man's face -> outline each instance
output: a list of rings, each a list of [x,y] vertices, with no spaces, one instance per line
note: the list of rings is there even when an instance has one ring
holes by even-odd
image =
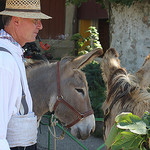
[[[36,19],[24,18],[20,18],[20,20],[19,24],[17,28],[17,35],[20,42],[21,43],[32,42],[36,40],[36,37],[40,29],[41,30],[43,27],[40,19]],[[23,46],[23,44],[20,45]]]

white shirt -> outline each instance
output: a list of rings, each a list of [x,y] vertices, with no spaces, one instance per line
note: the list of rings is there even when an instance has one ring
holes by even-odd
[[[12,54],[12,55],[6,52],[0,52],[0,150],[10,150],[9,145],[6,139],[7,131],[7,126],[10,119],[12,115],[20,113],[19,112],[20,105],[21,101],[22,93],[22,88],[20,80],[21,76],[20,77],[20,72],[18,66],[18,64],[21,69],[21,75],[22,73],[24,91],[26,96],[27,103],[29,108],[29,112],[32,112],[32,101],[27,82],[24,64],[22,60],[23,51],[20,45],[14,45],[10,40],[6,39],[1,39],[0,37],[0,47],[3,47],[10,51]]]

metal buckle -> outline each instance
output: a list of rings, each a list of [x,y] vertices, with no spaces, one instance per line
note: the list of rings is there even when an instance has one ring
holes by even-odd
[[[62,94],[61,96],[57,96],[57,100],[61,101],[63,98]]]

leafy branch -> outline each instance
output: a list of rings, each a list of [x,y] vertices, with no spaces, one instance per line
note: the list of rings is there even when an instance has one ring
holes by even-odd
[[[149,130],[150,132],[150,114],[149,112],[145,112],[144,116],[141,118],[131,113],[122,113],[115,118],[115,123],[111,129],[105,144],[106,144],[109,149],[111,147],[112,150],[121,150],[119,149],[128,150],[150,150],[149,141],[150,135]]]
[[[90,34],[90,35],[84,38],[80,33],[77,33],[73,35],[72,40],[75,42],[74,55],[82,55],[87,53],[95,48],[102,48],[102,47],[99,40],[99,34],[96,28],[97,27],[91,26],[90,26],[86,32],[89,32]],[[90,44],[88,43],[89,41],[90,43]]]
[[[107,0],[109,3],[114,3],[123,5],[130,6],[135,2],[141,2],[145,0]],[[83,2],[87,2],[89,0],[67,0],[66,3],[66,4],[70,4],[69,3],[77,5],[79,8]],[[102,4],[104,7],[105,3],[106,0],[96,0],[96,2]]]

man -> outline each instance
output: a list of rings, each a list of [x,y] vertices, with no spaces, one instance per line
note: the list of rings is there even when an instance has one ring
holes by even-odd
[[[43,28],[42,26],[41,19],[47,19],[52,18],[40,12],[40,0],[16,0],[18,1],[10,0],[6,0],[6,7],[4,11],[0,12],[0,15],[2,15],[4,26],[4,31],[3,28],[0,32],[0,150],[36,150],[37,128],[37,121],[35,116],[32,110],[32,101],[27,82],[24,64],[23,51],[22,46],[24,46],[26,42],[34,42],[39,31]]]

